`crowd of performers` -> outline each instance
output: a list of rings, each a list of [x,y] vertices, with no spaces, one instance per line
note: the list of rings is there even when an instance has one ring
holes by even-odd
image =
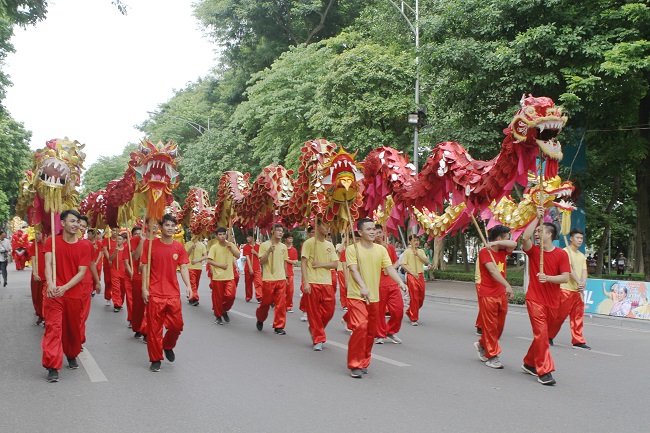
[[[135,337],[146,341],[151,372],[161,371],[161,360],[175,361],[174,347],[184,327],[178,271],[184,284],[187,301],[194,306],[199,306],[198,286],[205,266],[210,282],[212,308],[217,326],[230,322],[229,311],[233,305],[239,277],[236,261],[244,256],[245,302],[257,301],[256,330],[262,331],[273,308],[272,328],[275,334],[284,336],[287,312],[293,312],[294,267],[300,265],[302,278],[299,308],[308,324],[314,351],[322,351],[327,340],[326,328],[334,314],[336,306],[335,289],[339,286],[339,300],[345,312],[343,320],[351,333],[348,345],[347,367],[352,378],[361,378],[368,372],[373,344],[400,343],[399,333],[407,300],[406,314],[412,326],[417,326],[425,292],[423,266],[429,263],[416,235],[409,238],[410,247],[398,258],[395,248],[386,242],[383,228],[368,218],[357,220],[354,240],[343,235],[342,242],[335,247],[330,238],[328,225],[320,219],[309,230],[299,254],[294,247],[292,234],[279,224],[273,225],[269,240],[258,244],[250,232],[241,251],[234,243],[231,232],[221,226],[207,246],[195,236],[184,245],[174,239],[178,225],[174,216],[167,214],[160,221],[148,220],[128,232],[114,228],[106,238],[88,226],[88,219],[72,209],[60,214],[62,230],[53,241],[37,231],[28,252],[33,266],[31,289],[37,324],[46,325],[42,343],[42,365],[48,370],[47,382],[57,382],[65,354],[69,370],[79,368],[77,358],[86,340],[85,324],[90,312],[91,297],[102,292],[101,275],[103,271],[105,302],[118,314],[126,304],[127,318]],[[555,383],[551,373],[555,370],[549,347],[565,319],[570,316],[573,347],[589,349],[582,335],[584,309],[581,295],[587,279],[585,256],[578,251],[584,236],[578,229],[571,232],[571,245],[564,250],[552,246],[558,230],[552,223],[532,223],[523,234],[523,250],[529,256],[530,280],[526,301],[533,332],[533,341],[524,359],[523,371],[537,377],[540,384],[551,385]],[[506,259],[516,246],[507,227],[497,226],[488,231],[489,242],[479,253],[477,264],[477,289],[479,304],[477,324],[482,336],[474,345],[480,358],[489,367],[501,369],[499,339],[503,330],[512,289],[506,279]],[[406,275],[406,283],[400,278],[397,270],[400,265]],[[540,270],[540,254],[544,259]]]

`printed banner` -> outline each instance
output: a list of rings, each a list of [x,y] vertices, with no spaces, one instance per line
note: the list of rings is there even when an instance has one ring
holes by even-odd
[[[650,291],[650,283],[635,281],[625,281],[594,279],[588,279],[584,292],[585,309],[585,313],[600,314],[618,317],[623,317],[650,320],[650,305],[649,301]]]

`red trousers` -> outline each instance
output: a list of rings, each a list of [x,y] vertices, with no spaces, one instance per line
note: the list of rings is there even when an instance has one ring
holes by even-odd
[[[501,348],[499,344],[499,340],[502,334],[508,309],[508,299],[506,294],[494,297],[488,296],[478,298],[481,328],[482,328],[482,334],[479,340],[479,344],[484,348],[486,357],[491,358],[501,353]]]
[[[258,322],[264,322],[268,316],[269,310],[272,303],[275,303],[274,314],[273,328],[284,328],[286,324],[286,280],[277,280],[273,281],[262,281],[262,300],[256,311],[256,317]]]
[[[199,300],[198,288],[200,280],[202,273],[202,269],[189,269],[190,284],[192,295],[189,300],[190,302]]]
[[[301,295],[299,305],[299,310],[303,312],[307,312],[308,307],[307,304],[307,300],[304,293],[303,288],[303,284],[301,281],[300,289]]]
[[[82,299],[58,297],[54,298],[45,297],[43,302],[46,325],[42,341],[42,365],[46,368],[53,368],[59,370],[62,368],[62,359],[64,353],[67,358],[76,358],[81,350],[80,321],[82,306]]]
[[[347,285],[345,279],[345,274],[343,270],[337,270],[337,274],[339,286],[339,298],[342,308],[347,308]]]
[[[211,280],[210,286],[212,293],[212,304],[215,317],[219,317],[223,316],[223,313],[228,311],[231,309],[235,299],[236,291],[236,287],[234,279],[232,280]]]
[[[104,293],[104,299],[107,300],[112,300],[112,289],[111,272],[111,267],[108,263],[103,269],[104,273],[104,284],[105,288]]]
[[[419,273],[417,278],[407,273],[407,285],[409,290],[410,302],[409,307],[406,314],[412,322],[417,322],[419,319],[419,311],[423,304],[425,292],[425,282],[423,273]]]
[[[132,279],[127,274],[124,279],[124,284],[126,297],[127,313],[127,319],[130,323],[132,319],[132,310],[133,306],[132,304],[133,296]]]
[[[401,290],[397,284],[390,284],[388,285],[380,285],[379,290],[379,296],[377,320],[378,320],[377,329],[377,337],[384,338],[389,334],[396,334],[400,331],[402,321],[404,314],[404,304]],[[390,313],[390,318],[387,323],[385,315],[386,310]]]
[[[359,369],[368,367],[371,359],[371,351],[373,346],[376,333],[378,309],[378,303],[374,303],[366,304],[365,301],[354,299],[348,299],[348,326],[352,331],[348,345],[348,352],[347,361],[349,369]]]
[[[533,341],[524,359],[524,364],[535,367],[539,376],[555,371],[554,363],[550,353],[549,338],[549,326],[554,323],[556,315],[556,310],[551,308],[530,300],[526,300],[526,304],[533,333]]]
[[[146,335],[146,331],[143,325],[143,320],[145,312],[145,305],[142,296],[142,276],[135,273],[131,283],[132,287],[132,300],[131,323],[133,332],[139,332]]]
[[[163,349],[169,350],[174,348],[182,330],[184,325],[182,315],[182,308],[180,298],[165,298],[149,297],[146,311],[147,317],[147,346],[150,362],[160,361],[163,360]],[[163,338],[163,326],[166,330]]]
[[[114,307],[121,307],[123,306],[126,293],[125,277],[118,277],[117,275],[113,275],[111,279],[111,297]]]
[[[80,319],[80,328],[81,344],[84,344],[86,341],[86,323],[90,313],[92,296],[91,295],[94,289],[92,281],[83,288],[81,302],[82,300],[82,307]]]
[[[240,279],[240,276],[239,269],[235,263],[233,263],[233,267],[234,277],[235,288],[237,287]]]
[[[289,275],[287,276],[286,289],[286,307],[288,311],[293,308],[294,283],[294,275]]]
[[[306,297],[309,327],[312,337],[313,344],[322,343],[326,342],[326,337],[325,328],[334,314],[336,302],[335,299],[335,290],[331,285],[310,283],[311,293],[303,295]]]
[[[255,270],[251,276],[249,269],[245,267],[244,273],[245,285],[245,299],[248,300],[252,299],[253,295],[253,285],[255,289],[255,298],[258,299],[262,298],[262,274],[261,270]]]
[[[560,306],[558,310],[556,319],[549,329],[549,338],[552,339],[556,337],[567,316],[570,318],[570,328],[572,336],[572,344],[585,344],[586,342],[583,336],[584,314],[584,302],[581,293],[567,290],[561,290],[561,297]]]
[[[331,274],[332,286],[334,290],[335,294],[336,293],[337,285],[337,270],[335,269],[331,269]]]
[[[31,290],[32,300],[36,316],[40,318],[44,318],[43,307],[43,293],[44,281],[35,281],[32,276],[31,283]]]

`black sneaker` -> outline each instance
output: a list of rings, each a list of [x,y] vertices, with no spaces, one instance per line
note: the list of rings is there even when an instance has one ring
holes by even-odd
[[[535,367],[527,365],[528,364],[522,364],[521,368],[522,368],[523,371],[531,375],[536,376],[537,376],[537,372]]]
[[[550,338],[549,339],[549,344],[550,346],[554,346],[554,340]]]
[[[199,302],[200,301],[196,300],[193,302],[193,306],[199,306]]]
[[[174,362],[175,358],[175,354],[173,350],[174,349],[164,349],[165,358],[170,362]]]
[[[145,335],[143,335],[143,340],[142,340],[144,344],[147,344],[147,336]]]
[[[71,369],[78,369],[79,367],[78,363],[76,359],[77,358],[67,358],[68,364],[68,368]]]
[[[117,313],[121,312],[120,311],[120,308],[116,306],[114,308],[114,312]]]
[[[256,327],[258,331],[262,331],[263,327],[263,322],[257,321],[256,323]]]
[[[476,331],[475,334],[479,336],[483,335],[482,334],[482,328],[478,327],[476,327]]]
[[[587,350],[591,350],[591,347],[589,346],[584,343],[578,343],[573,345],[574,348],[578,348]]]
[[[548,386],[556,384],[556,382],[553,378],[551,374],[552,373],[548,373],[538,377],[538,382],[544,385],[548,385]]]
[[[142,337],[142,334],[140,332],[135,332],[134,337],[134,338],[138,339]]]
[[[227,323],[231,322],[230,321],[229,316],[227,312],[224,312],[222,318],[223,316],[223,320]]]
[[[154,361],[156,362],[152,362],[150,367],[150,371],[155,372],[159,372],[161,369],[161,361]]]
[[[353,378],[361,378],[363,373],[361,369],[351,369],[350,372],[350,376]]]
[[[48,374],[46,379],[48,383],[58,382],[59,379],[58,374],[58,370],[57,370],[53,368],[48,368]]]
[[[286,333],[284,329],[282,328],[275,328],[274,332],[276,333],[274,334],[282,335],[286,335]]]
[[[258,304],[262,304],[261,303],[262,298],[256,298]]]
[[[43,318],[41,317],[39,317],[36,322],[35,325],[40,326],[43,322]]]
[[[215,324],[219,325],[223,325],[223,321],[221,317],[216,317],[215,322]]]

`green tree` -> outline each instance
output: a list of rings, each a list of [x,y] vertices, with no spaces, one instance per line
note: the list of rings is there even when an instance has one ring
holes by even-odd
[[[84,197],[90,192],[104,189],[111,180],[122,178],[128,167],[128,162],[130,159],[130,153],[137,150],[138,144],[131,143],[125,147],[121,154],[112,156],[101,156],[91,165],[87,169],[83,174],[82,179],[82,197]]]
[[[24,170],[28,169],[30,165],[30,155],[29,142],[31,137],[31,133],[25,129],[23,124],[14,120],[6,112],[0,114],[0,155],[2,155],[2,162],[0,165],[0,189],[3,193],[4,197],[0,197],[0,227],[13,216],[14,208],[19,191],[19,183],[24,175]]]

